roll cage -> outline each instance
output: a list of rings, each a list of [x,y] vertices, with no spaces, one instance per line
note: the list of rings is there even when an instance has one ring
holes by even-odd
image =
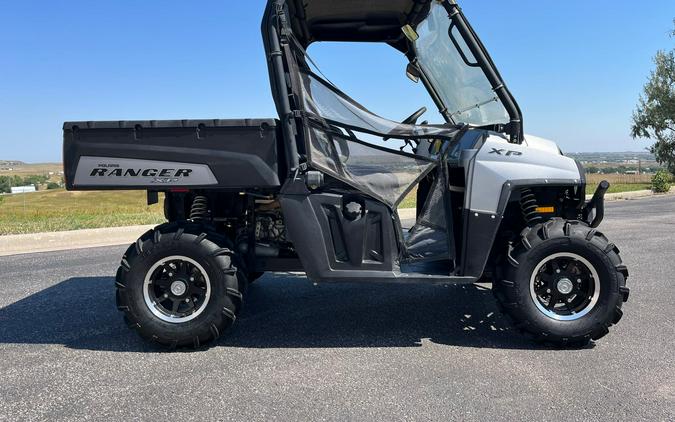
[[[459,128],[453,118],[453,113],[444,102],[438,86],[432,80],[419,61],[414,44],[414,30],[429,14],[433,4],[443,6],[451,22],[450,30],[456,30],[475,61],[469,64],[463,52],[462,57],[469,66],[479,68],[508,115],[508,123],[489,125],[484,128],[508,134],[512,143],[521,143],[523,139],[522,113],[486,50],[454,0],[371,0],[367,2],[339,2],[328,0],[269,0],[265,12],[262,25],[263,38],[268,62],[272,91],[284,134],[287,170],[292,171],[299,166],[301,159],[309,154],[308,124],[306,104],[303,100],[303,78],[312,73],[306,50],[313,42],[324,41],[373,42],[385,43],[405,54],[446,121],[445,128],[408,125],[397,125],[389,130],[372,130],[367,126],[350,127],[344,122],[324,118],[324,123],[332,124],[347,129],[363,131],[389,138],[408,139],[417,139],[433,133],[434,137],[451,137]],[[335,87],[331,87],[341,96],[347,97]],[[457,46],[457,40],[453,37],[452,42]],[[358,103],[350,99],[358,108]]]

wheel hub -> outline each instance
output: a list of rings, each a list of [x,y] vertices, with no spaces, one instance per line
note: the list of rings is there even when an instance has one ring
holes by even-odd
[[[550,318],[563,321],[570,321],[579,319],[588,314],[598,302],[600,290],[600,280],[597,272],[593,265],[584,257],[570,252],[561,252],[550,255],[542,260],[535,268],[532,274],[530,282],[530,293],[536,307],[545,315]]]
[[[184,281],[180,280],[175,280],[170,286],[170,290],[172,294],[176,296],[180,296],[184,295],[187,290],[187,285]]]
[[[211,283],[207,273],[199,263],[191,258],[183,256],[169,256],[156,262],[146,274],[143,293],[145,302],[152,313],[161,320],[172,323],[183,323],[198,317],[205,309],[210,299],[211,293]]]
[[[560,293],[564,295],[567,295],[571,293],[574,287],[573,283],[572,282],[569,278],[561,278],[557,283],[557,288]]]

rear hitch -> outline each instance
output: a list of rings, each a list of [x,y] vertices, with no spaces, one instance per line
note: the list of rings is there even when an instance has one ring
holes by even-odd
[[[588,223],[590,227],[595,228],[599,226],[604,217],[604,197],[610,186],[609,181],[603,180],[598,186],[592,198],[584,207],[582,211],[583,215],[583,220]]]

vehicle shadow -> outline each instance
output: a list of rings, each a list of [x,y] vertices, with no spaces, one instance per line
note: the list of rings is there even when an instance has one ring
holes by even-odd
[[[529,349],[541,347],[509,328],[508,322],[498,313],[489,288],[471,285],[313,284],[304,277],[284,274],[266,276],[250,286],[244,307],[232,331],[217,343],[216,347],[270,348],[407,347],[418,347],[424,342],[461,347]],[[106,351],[158,352],[160,349],[142,340],[126,327],[114,304],[114,279],[109,277],[71,278],[0,309],[0,344],[60,344],[70,348]]]

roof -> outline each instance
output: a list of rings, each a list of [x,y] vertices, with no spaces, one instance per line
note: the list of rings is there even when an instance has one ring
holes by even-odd
[[[428,12],[431,0],[287,0],[293,20],[293,27],[295,35],[306,45],[316,41],[352,41],[385,42],[393,43],[402,39],[401,27],[408,23],[414,25],[425,17]]]

